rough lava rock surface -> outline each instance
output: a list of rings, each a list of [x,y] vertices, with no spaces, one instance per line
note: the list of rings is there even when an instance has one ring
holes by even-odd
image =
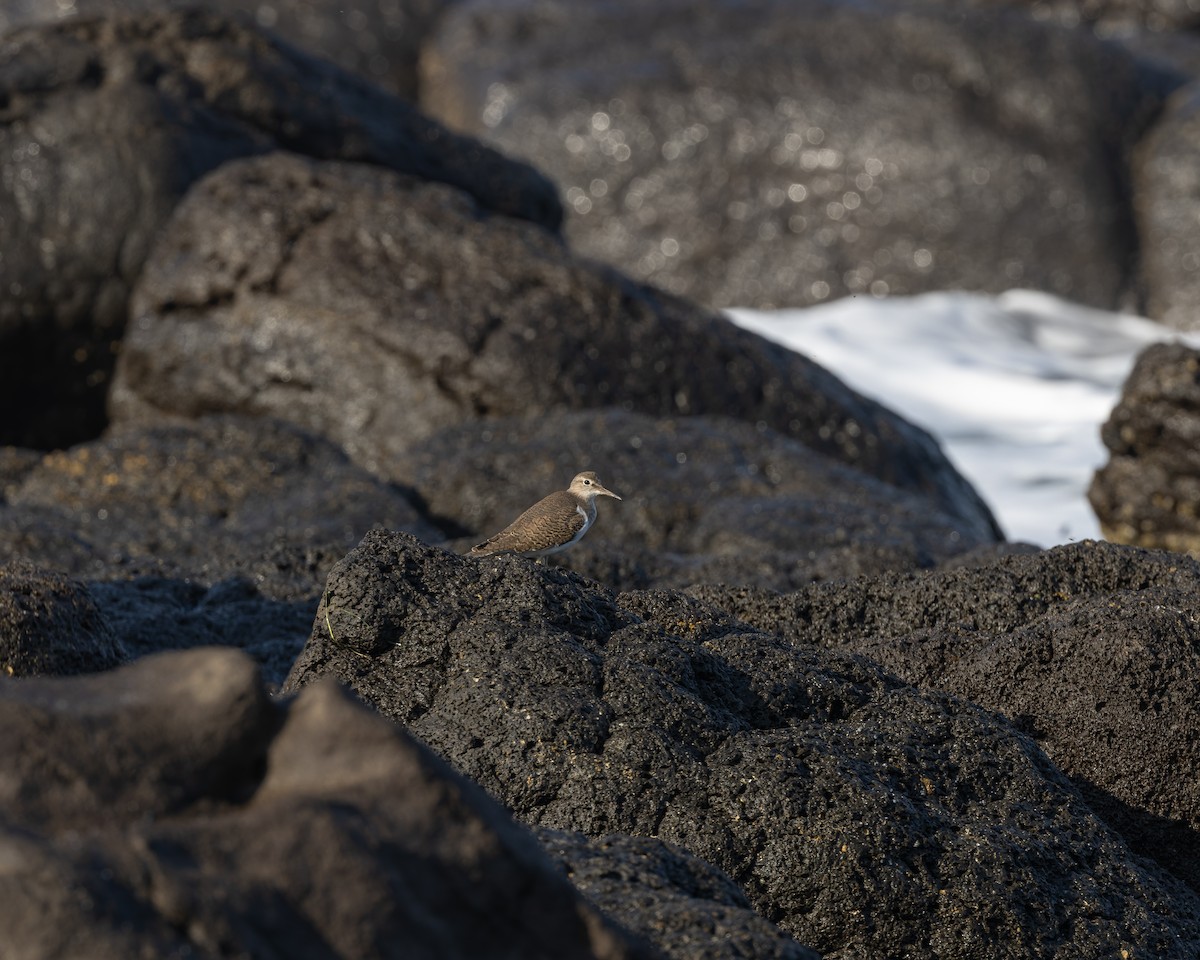
[[[1131,853],[1035,744],[1001,718],[953,697],[919,692],[870,662],[748,627],[718,609],[680,594],[653,591],[614,595],[593,582],[518,558],[466,559],[422,544],[407,535],[372,532],[332,572],[308,645],[292,671],[287,690],[332,674],[426,742],[530,823],[599,836],[614,832],[659,837],[716,864],[742,885],[757,910],[808,946],[838,956],[900,956],[917,943],[926,957],[1037,957],[1137,955],[1192,958],[1200,948],[1200,902],[1186,886]]]
[[[11,466],[0,492],[0,561],[10,573],[31,560],[44,568],[34,577],[10,581],[7,598],[21,609],[20,622],[8,621],[12,672],[66,672],[77,659],[81,669],[104,669],[129,656],[209,644],[237,645],[256,657],[269,683],[280,684],[308,635],[319,595],[330,567],[374,525],[403,528],[433,543],[444,539],[405,490],[370,476],[330,443],[283,421],[225,416],[180,423],[116,428],[99,440],[43,455],[8,448]],[[93,605],[124,651],[118,656],[99,631],[89,638]],[[75,586],[63,573],[84,582]]]
[[[1195,692],[1200,688],[1200,563],[1177,554],[1150,552],[1105,543],[1085,542],[974,567],[929,573],[865,578],[839,584],[817,585],[789,594],[710,585],[689,592],[752,625],[825,648],[864,655],[925,690],[944,690],[1006,715],[1030,734],[1077,785],[1091,806],[1124,836],[1134,851],[1155,859],[1200,891],[1200,784],[1190,772],[1200,769],[1200,749],[1192,733],[1200,724]]]
[[[1088,497],[1106,538],[1119,542],[1173,550],[1200,556],[1200,350],[1178,343],[1153,345],[1140,354],[1101,433],[1110,460],[1094,474]]]
[[[613,587],[679,586],[700,582],[727,582],[794,589],[816,579],[839,579],[866,573],[923,568],[996,540],[990,523],[980,517],[974,525],[947,516],[925,497],[900,490],[824,456],[764,425],[716,417],[658,418],[611,408],[602,410],[553,412],[540,417],[474,422],[444,429],[408,451],[401,465],[404,477],[443,526],[453,523],[475,534],[473,541],[500,529],[541,496],[564,487],[577,470],[594,469],[623,502],[601,501],[598,521],[582,543],[562,556],[562,562]]]
[[[723,871],[675,846],[651,839],[614,834],[592,840],[580,834],[542,828],[534,831],[547,853],[560,863],[576,888],[623,926],[655,944],[669,960],[819,960],[817,954],[799,944],[753,910],[742,891]]]
[[[637,278],[715,306],[801,306],[847,295],[897,295],[952,288],[998,292],[1018,285],[1044,290],[1092,305],[1115,309],[1134,289],[1136,244],[1126,182],[1129,152],[1162,102],[1130,54],[1093,36],[1000,9],[970,10],[956,4],[784,0],[689,2],[490,2],[482,0],[450,8],[423,59],[422,105],[452,126],[480,135],[535,164],[558,182],[568,209],[567,234],[581,252],[619,266]]]
[[[485,417],[543,415],[551,411],[617,404],[652,415],[719,414],[766,425],[901,488],[925,493],[948,515],[995,527],[984,502],[953,468],[927,433],[847,387],[821,367],[716,315],[573,257],[557,236],[529,222],[488,213],[464,192],[372,167],[277,155],[229,163],[192,189],[162,236],[138,286],[110,402],[114,420],[141,421],[225,411],[285,417],[341,443],[354,460],[386,478],[400,475],[408,447],[441,428]]]
[[[528,835],[493,802],[402,731],[356,704],[333,684],[321,684],[283,706],[270,703],[249,658],[230,650],[205,650],[146,658],[115,672],[84,678],[0,682],[0,774],[9,786],[0,800],[0,843],[5,867],[0,876],[0,915],[7,953],[22,957],[73,956],[117,960],[138,956],[385,958],[554,958],[650,960],[655,956],[581,899]]]
[[[104,424],[103,400],[126,317],[128,295],[160,228],[193,181],[232,158],[280,149],[374,163],[462,186],[486,206],[556,227],[562,212],[551,184],[529,167],[509,161],[475,141],[450,133],[410,105],[241,21],[192,10],[95,20],[77,19],[15,30],[0,39],[0,231],[6,239],[0,266],[0,407],[24,411],[0,424],[0,442],[50,448],[94,437]]]
[[[269,418],[214,416],[194,421],[118,427],[98,440],[46,454],[23,470],[0,502],[0,557],[26,557],[77,576],[112,577],[126,571],[195,575],[212,580],[260,572],[272,551],[340,557],[374,525],[404,529],[432,543],[444,538],[412,501],[411,493],[375,478],[353,464],[335,445],[289,423]],[[281,577],[260,577],[277,596],[311,595],[319,591],[327,569],[297,574],[294,584]],[[38,537],[45,531],[57,531],[57,537]]]

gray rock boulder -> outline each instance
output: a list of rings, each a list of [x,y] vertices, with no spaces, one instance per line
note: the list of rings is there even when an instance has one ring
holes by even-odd
[[[138,285],[109,404],[117,421],[148,421],[220,411],[285,417],[340,443],[355,461],[385,478],[403,478],[408,448],[443,428],[486,417],[541,416],[555,410],[615,406],[658,416],[717,414],[758,422],[905,490],[923,492],[944,512],[969,524],[992,523],[986,507],[925,432],[853,391],[813,362],[734,326],[728,320],[571,255],[558,237],[531,222],[490,214],[462,191],[371,167],[276,155],[229,163],[192,189],[161,237]]]
[[[1095,473],[1087,495],[1108,540],[1200,555],[1200,350],[1177,344],[1156,344],[1141,352],[1126,382],[1119,400],[1100,432],[1109,453],[1109,461]]]
[[[971,10],[955,4],[771,0],[713,2],[699,12],[691,2],[483,2],[451,7],[425,53],[422,104],[436,116],[530,160],[558,182],[568,208],[567,235],[580,252],[620,266],[634,277],[715,306],[801,306],[847,295],[894,295],[949,288],[994,291],[1020,286],[1046,290],[1086,304],[1114,308],[1132,292],[1137,241],[1127,198],[1127,154],[1158,108],[1158,93],[1144,83],[1133,56],[1090,35],[996,8]]]
[[[0,425],[0,443],[51,448],[94,437],[104,424],[104,398],[127,315],[128,293],[162,225],[191,182],[231,158],[281,149],[368,162],[459,185],[483,205],[556,226],[562,214],[553,189],[542,176],[434,123],[409,105],[248,25],[194,10],[97,20],[77,19],[15,30],[0,40],[0,230],[5,239],[0,268],[0,408],[22,411]]]
[[[404,725],[530,823],[598,836],[620,832],[672,842],[718,866],[743,888],[756,910],[826,956],[897,956],[916,942],[929,958],[1112,956],[1122,949],[1162,957],[1192,957],[1200,947],[1200,902],[1182,883],[1132,854],[1036,745],[1004,720],[962,700],[918,691],[870,662],[748,627],[719,609],[679,594],[654,591],[616,595],[565,571],[510,557],[477,560],[458,557],[405,536],[374,532],[332,572],[309,642],[287,683],[296,690],[328,674],[340,677],[380,711]]]
[[[1030,734],[1075,783],[1089,803],[1140,855],[1152,857],[1200,892],[1200,785],[1186,772],[1200,766],[1200,751],[1189,733],[1200,725],[1195,693],[1200,680],[1200,563],[1174,554],[1148,552],[1105,543],[1083,542],[1032,555],[1014,556],[972,568],[913,575],[867,578],[835,585],[819,585],[786,595],[736,588],[700,587],[693,593],[747,623],[831,650],[865,655],[923,689],[947,691],[1005,715]]]
[[[714,417],[658,418],[612,409],[553,412],[541,417],[473,422],[445,429],[409,449],[399,469],[433,515],[471,531],[473,538],[457,542],[460,549],[502,528],[532,502],[566,484],[579,469],[596,469],[605,483],[624,498],[622,502],[602,501],[596,526],[561,561],[614,587],[678,586],[710,580],[793,589],[810,581],[929,566],[996,540],[990,521],[982,516],[972,523],[944,514],[927,498],[896,488],[821,455],[764,425]]]
[[[7,953],[23,957],[241,956],[312,958],[646,958],[654,957],[580,898],[528,834],[514,825],[502,809],[400,730],[357,705],[333,684],[319,685],[282,707],[270,703],[249,659],[232,651],[207,650],[148,658],[115,672],[79,679],[11,682],[0,686],[0,769],[4,782],[0,911]]]

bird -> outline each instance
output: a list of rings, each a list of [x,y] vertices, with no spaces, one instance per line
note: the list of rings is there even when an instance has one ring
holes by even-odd
[[[506,554],[515,554],[527,557],[542,557],[565,550],[579,541],[594,523],[597,513],[595,497],[604,495],[621,501],[621,497],[604,487],[594,472],[587,471],[576,474],[567,489],[555,492],[536,503],[500,532],[471,548],[467,555],[478,557]]]

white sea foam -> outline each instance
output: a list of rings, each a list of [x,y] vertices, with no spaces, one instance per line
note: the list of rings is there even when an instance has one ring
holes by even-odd
[[[1085,495],[1094,470],[1108,459],[1098,434],[1138,353],[1151,343],[1181,338],[1177,332],[1140,317],[1091,309],[1039,292],[1015,290],[996,297],[963,293],[934,293],[908,298],[847,298],[817,307],[764,312],[738,308],[727,312],[736,323],[813,358],[862,393],[879,400],[936,435],[949,458],[985,498],[1009,538],[1046,546],[1101,535]],[[1200,347],[1200,336],[1182,338]]]

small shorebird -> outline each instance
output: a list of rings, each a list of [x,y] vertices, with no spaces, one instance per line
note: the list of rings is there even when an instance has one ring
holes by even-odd
[[[579,541],[592,525],[597,515],[596,497],[600,495],[623,499],[602,485],[593,471],[577,473],[566,490],[553,493],[532,506],[502,531],[471,548],[468,556],[485,556],[503,554],[517,554],[528,557],[546,556],[566,549]]]

